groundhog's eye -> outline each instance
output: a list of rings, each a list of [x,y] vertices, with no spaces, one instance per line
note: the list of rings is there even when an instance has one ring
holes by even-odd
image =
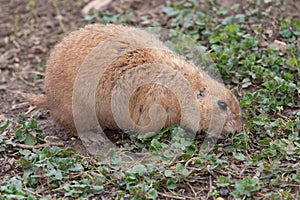
[[[200,88],[197,94],[197,98],[200,99],[204,97],[206,93],[206,89],[207,88],[203,87],[201,88]]]
[[[227,104],[223,101],[219,101],[221,100],[217,101],[217,103],[222,110],[226,111],[227,109]]]

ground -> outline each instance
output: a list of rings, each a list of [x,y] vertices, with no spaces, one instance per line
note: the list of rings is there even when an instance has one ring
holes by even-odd
[[[44,1],[40,0],[36,1],[1,0],[0,15],[0,55],[0,122],[6,119],[16,119],[20,113],[27,113],[38,120],[41,128],[49,135],[54,135],[65,141],[70,146],[82,149],[78,144],[81,141],[76,140],[68,131],[53,122],[48,112],[34,109],[20,97],[19,92],[40,94],[43,93],[43,80],[46,62],[51,50],[66,34],[83,26],[88,23],[81,14],[81,10],[86,3],[85,1],[58,1],[52,0]],[[134,11],[137,18],[142,15],[149,14],[152,21],[156,21],[163,25],[167,23],[167,17],[161,13],[161,9],[166,5],[168,1],[162,0],[157,1],[123,0],[118,0],[110,4],[106,9],[117,13],[125,13],[121,7],[130,8]],[[295,18],[300,18],[299,5],[296,1],[290,0],[286,1],[287,7],[285,14]],[[224,1],[229,7],[236,1]],[[135,23],[140,24],[137,20]]]
[[[46,135],[54,136],[65,143],[65,146],[73,147],[77,150],[86,153],[79,139],[75,137],[67,130],[53,122],[48,112],[33,107],[22,99],[19,94],[21,92],[38,94],[43,93],[43,81],[46,61],[52,49],[66,34],[83,26],[88,23],[85,19],[81,12],[82,8],[87,4],[86,0],[67,1],[49,0],[26,0],[22,1],[16,0],[0,0],[0,101],[0,123],[8,119],[16,120],[21,112],[36,119]],[[126,9],[132,9],[135,14],[132,24],[140,26],[146,26],[147,22],[143,21],[139,21],[139,16],[145,15],[149,15],[149,20],[158,22],[163,26],[168,26],[168,17],[162,14],[161,10],[170,1],[166,0],[151,1],[153,0],[144,1],[140,0],[117,0],[110,4],[103,10],[118,13],[124,13]],[[287,6],[283,15],[291,17],[296,19],[300,19],[300,3],[296,0],[285,1]],[[237,0],[223,1],[223,3],[229,6],[234,4]]]

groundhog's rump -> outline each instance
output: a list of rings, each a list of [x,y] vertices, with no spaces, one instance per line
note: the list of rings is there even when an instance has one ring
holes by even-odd
[[[214,80],[191,63],[187,62],[184,58],[173,53],[151,34],[136,28],[113,25],[89,25],[68,35],[52,52],[47,64],[45,81],[46,99],[45,103],[55,121],[72,130],[75,135],[79,123],[88,128],[86,124],[91,124],[89,114],[95,115],[102,129],[122,130],[126,132],[139,132],[158,131],[161,127],[179,124],[188,129],[196,132],[205,131],[215,136],[220,133],[234,132],[241,130],[241,111],[238,101],[230,91],[222,84]]]

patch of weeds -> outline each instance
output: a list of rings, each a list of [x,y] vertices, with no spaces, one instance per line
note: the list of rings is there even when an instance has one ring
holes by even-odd
[[[18,175],[11,178],[3,178],[0,187],[1,196],[5,198],[31,199],[74,198],[91,198],[107,194],[104,188],[117,187],[118,191],[115,196],[126,198],[145,199],[157,199],[159,187],[164,187],[168,190],[175,190],[179,183],[185,182],[189,175],[189,171],[183,163],[195,153],[195,147],[192,143],[185,139],[186,134],[184,130],[177,126],[162,130],[157,136],[151,133],[138,137],[139,145],[131,144],[139,151],[140,145],[147,144],[151,156],[147,158],[145,164],[137,163],[128,168],[124,168],[118,154],[111,150],[107,156],[111,161],[107,163],[100,163],[96,162],[91,158],[86,158],[80,155],[70,148],[64,149],[54,146],[48,146],[38,149],[32,149],[14,148],[12,155],[8,146],[10,146],[17,142],[24,142],[27,140],[19,137],[19,133],[32,135],[39,129],[34,120],[30,119],[29,120],[22,116],[21,120],[10,125],[9,120],[0,125],[1,135],[2,156],[13,156],[17,158],[13,168],[18,169]],[[10,142],[6,144],[8,133],[10,133],[9,138]],[[169,130],[170,134],[167,138],[165,133]]]
[[[123,22],[125,20],[123,15],[117,14],[101,13],[101,12],[97,15],[89,15],[85,16],[85,20],[90,21],[97,19],[100,23],[107,24],[112,23]]]
[[[4,152],[6,150],[7,146],[10,142],[9,138],[10,136],[9,131],[10,121],[8,120],[4,121],[0,126],[0,152]]]
[[[0,126],[0,137],[1,147],[0,151],[4,152],[8,148],[24,144],[24,145],[33,146],[37,144],[44,143],[43,137],[43,132],[42,130],[38,128],[36,120],[32,119],[28,121],[24,115],[20,115],[18,121],[12,123],[11,121],[7,120],[3,122]]]
[[[91,13],[86,16],[85,15],[85,20],[90,23],[112,24],[120,24],[137,25],[138,21],[138,19],[137,17],[131,9],[125,9],[123,14],[118,14],[109,12],[105,12]],[[147,20],[147,18],[143,18],[141,19]]]
[[[297,41],[298,42],[300,42],[296,40],[300,39],[298,38],[300,35],[300,21],[288,18],[284,18],[286,19],[282,19],[280,23],[281,23],[281,26],[279,30],[279,34],[283,37],[288,39],[289,43],[290,41],[291,43]]]
[[[225,187],[226,191],[231,190],[229,195],[237,199],[254,198],[259,194],[263,197],[274,198],[278,197],[291,198],[293,195],[299,197],[296,187],[280,187],[296,181],[292,177],[297,177],[298,172],[294,167],[299,159],[299,130],[300,90],[300,79],[299,26],[300,22],[294,19],[283,18],[281,14],[272,11],[280,11],[283,6],[278,2],[269,2],[265,4],[260,1],[250,1],[239,8],[247,12],[241,13],[233,7],[228,9],[218,9],[218,2],[210,3],[211,9],[220,11],[213,14],[204,6],[200,6],[192,1],[188,3],[171,4],[162,11],[170,18],[170,24],[176,33],[173,40],[175,44],[172,49],[181,54],[189,56],[192,45],[198,43],[205,55],[209,57],[215,64],[211,66],[220,73],[224,83],[238,91],[242,91],[241,104],[245,121],[244,132],[229,136],[230,143],[225,147],[229,164],[235,168],[232,172],[229,166],[225,171],[232,175],[224,186],[220,184],[214,187],[213,196],[218,197],[221,193],[220,187]],[[237,171],[244,167],[245,169],[239,181],[233,181]],[[262,167],[261,176],[251,178],[258,172],[254,169],[258,166]],[[280,26],[273,28],[274,18]],[[181,33],[189,35],[188,39],[180,36]],[[281,178],[285,172],[289,178],[285,179]],[[203,60],[202,53],[199,57]],[[178,43],[179,48],[175,48]],[[277,164],[281,162],[285,164]]]
[[[186,132],[181,128],[177,125],[173,125],[175,126],[164,128],[158,133],[150,132],[143,135],[132,136],[130,139],[129,143],[125,143],[124,146],[125,149],[138,152],[142,151],[144,148],[149,147],[149,152],[154,153],[162,150],[165,148],[177,149],[178,148],[184,150],[187,148],[191,148],[192,144],[191,142],[187,142],[188,140]],[[192,134],[191,137],[193,137]]]
[[[259,179],[256,177],[252,178],[246,177],[246,178],[242,180],[235,183],[235,193],[234,191],[233,196],[237,199],[248,197],[250,197],[252,196],[251,193],[259,191]]]
[[[27,145],[28,145],[32,146],[37,144],[39,139],[43,137],[42,132],[43,134],[43,131],[37,127],[37,121],[33,119],[26,121],[26,117],[24,115],[20,115],[17,124],[14,128],[15,134],[17,141],[18,141]]]
[[[12,170],[17,169],[14,173],[20,174],[11,178],[7,178],[1,177],[0,192],[2,197],[10,199],[39,199],[42,197],[45,199],[51,199],[57,197],[80,197],[87,198],[92,197],[103,192],[103,183],[106,179],[101,174],[93,176],[83,171],[91,167],[90,163],[82,156],[81,156],[71,149],[64,149],[54,146],[46,146],[40,149],[28,148],[38,143],[41,136],[41,132],[37,125],[36,121],[32,119],[27,120],[24,116],[20,116],[20,119],[16,123],[14,122],[6,121],[0,125],[0,139],[1,153],[2,157],[13,157],[17,159]],[[57,190],[56,194],[49,194],[53,190]],[[81,176],[81,180],[77,180],[77,175]],[[18,145],[15,145],[22,143],[27,146]],[[3,176],[2,172],[0,175]]]

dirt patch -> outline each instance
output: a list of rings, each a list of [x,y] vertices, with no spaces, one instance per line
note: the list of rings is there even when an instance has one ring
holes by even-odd
[[[19,97],[18,92],[33,93],[43,93],[43,80],[46,61],[54,45],[60,41],[68,32],[84,25],[84,21],[80,13],[82,5],[80,2],[75,3],[71,1],[67,3],[63,3],[60,1],[28,1],[8,0],[2,0],[0,5],[6,5],[0,7],[0,62],[0,121],[7,119],[16,119],[20,113],[28,113],[28,115],[37,119],[44,132],[49,135],[58,135],[61,139],[66,140],[70,138],[69,132],[54,124],[47,111],[40,111],[31,107]],[[73,143],[77,143],[75,139]]]
[[[284,14],[283,12],[284,16],[299,20],[300,20],[300,11],[299,13],[300,7],[300,1],[296,0],[288,0],[284,1],[284,2],[286,6]]]

